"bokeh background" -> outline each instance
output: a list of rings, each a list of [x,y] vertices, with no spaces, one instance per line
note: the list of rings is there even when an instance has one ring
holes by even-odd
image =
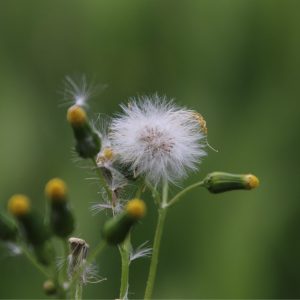
[[[73,143],[72,133],[65,119],[66,108],[58,107],[62,100],[63,80],[66,75],[83,73],[95,81],[108,86],[90,102],[92,111],[110,114],[119,111],[119,104],[132,96],[157,92],[176,99],[177,103],[197,110],[204,115],[208,123],[209,141],[219,152],[209,150],[198,174],[193,174],[183,185],[193,182],[214,170],[237,172],[251,172],[259,176],[262,186],[252,192],[234,192],[214,196],[201,189],[192,192],[169,213],[163,240],[155,292],[156,298],[300,298],[300,220],[299,175],[300,83],[300,20],[299,1],[256,0],[132,1],[63,1],[1,0],[0,7],[0,191],[1,210],[5,209],[7,199],[15,192],[28,193],[38,211],[43,212],[45,203],[43,192],[44,185],[49,178],[59,176],[67,181],[78,224],[76,235],[87,240],[93,248],[100,238],[100,227],[106,217],[104,213],[92,218],[89,209],[90,203],[99,200],[98,186],[85,179],[91,175],[87,171],[72,162],[71,150]],[[11,257],[3,245],[0,251],[0,298],[43,298],[42,284],[44,280],[23,256]],[[114,248],[108,248],[99,259],[100,274],[109,279],[103,283],[87,286],[84,293],[85,298],[116,298],[118,294],[120,271],[119,254]],[[139,298],[143,296],[149,261],[145,259],[134,262],[131,269],[129,298]],[[152,241],[156,214],[154,206],[149,200],[149,212],[147,217],[135,231],[134,238],[135,246],[147,240]]]

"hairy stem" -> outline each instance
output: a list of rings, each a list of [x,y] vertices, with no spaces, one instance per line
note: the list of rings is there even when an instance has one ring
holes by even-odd
[[[158,211],[158,219],[155,234],[151,261],[150,266],[147,283],[145,292],[144,299],[151,299],[152,297],[157,270],[159,253],[160,249],[161,240],[163,232],[165,220],[167,212],[167,205],[166,207],[168,196],[168,184],[166,181],[163,186],[162,199],[162,201],[161,206]]]
[[[39,263],[31,253],[27,250],[25,246],[22,245],[22,251],[30,262],[32,263],[32,265],[44,275],[48,278],[50,278],[52,277],[50,273],[40,264]]]
[[[112,192],[108,186],[106,180],[105,180],[101,171],[98,166],[95,158],[92,158],[92,161],[94,165],[98,176],[101,184],[104,188],[110,200],[111,199],[112,201]]]

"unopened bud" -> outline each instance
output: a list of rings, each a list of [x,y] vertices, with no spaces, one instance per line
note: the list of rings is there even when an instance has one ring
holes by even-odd
[[[8,202],[8,209],[11,214],[18,218],[21,217],[22,217],[30,213],[30,201],[28,197],[24,195],[20,194],[16,194],[11,197]]]
[[[43,289],[46,295],[52,295],[56,294],[57,290],[55,285],[53,281],[51,280],[46,280],[43,284]]]
[[[87,116],[85,110],[81,107],[77,105],[72,105],[68,110],[67,115],[67,119],[70,124],[75,127],[80,127],[87,123]]]
[[[249,190],[255,188],[259,186],[259,181],[257,177],[251,174],[234,174],[222,172],[215,172],[208,174],[204,181],[204,186],[212,193],[220,193],[233,190]]]
[[[39,214],[32,210],[30,206],[30,202],[29,198],[23,195],[18,194],[11,197],[8,202],[8,209],[11,214],[16,217],[17,220],[20,225],[25,238],[29,244],[31,244],[38,259],[41,263],[45,264],[49,264],[51,260],[52,253],[50,253],[48,247],[45,246],[46,241],[50,238],[50,233],[48,227],[46,227],[42,218]]]
[[[47,184],[46,183],[45,192],[46,196],[52,201],[62,201],[66,200],[67,190],[67,188],[65,182],[59,178],[54,178],[50,180],[49,180]]]
[[[120,214],[112,218],[105,223],[103,228],[102,233],[107,242],[113,245],[121,244],[125,239],[131,228],[142,218],[143,218],[146,212],[146,208],[145,204],[142,200],[138,199],[133,199],[128,202],[123,212]]]
[[[101,144],[100,139],[98,135],[92,128],[89,123],[85,110],[81,107],[77,105],[73,105],[75,106],[70,107],[67,113],[67,120],[71,125],[73,129],[74,134],[76,141],[76,145],[75,147],[78,154],[83,158],[92,158],[96,156],[100,150]]]
[[[50,203],[50,225],[53,232],[56,235],[64,238],[69,236],[73,232],[75,225],[74,226],[75,221],[68,201],[67,200],[67,187],[64,181],[58,178],[54,178],[49,181],[46,185],[45,190],[46,195],[49,199]]]

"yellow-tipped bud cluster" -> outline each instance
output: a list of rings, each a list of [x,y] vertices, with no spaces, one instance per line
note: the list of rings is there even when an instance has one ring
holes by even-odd
[[[87,115],[84,109],[81,107],[77,105],[72,105],[68,110],[67,115],[67,119],[69,123],[73,126],[78,127],[83,126],[87,121]]]
[[[16,217],[21,217],[27,215],[30,211],[30,201],[28,197],[24,195],[20,194],[16,194],[11,197],[8,202],[8,209],[10,213]]]
[[[56,201],[65,200],[66,198],[67,191],[67,187],[65,183],[62,179],[58,178],[52,178],[54,179],[49,180],[47,184],[46,183],[45,192],[46,196],[52,200]]]
[[[137,198],[136,198],[129,201],[126,206],[126,212],[132,217],[136,219],[140,219],[143,218],[146,212],[146,207],[145,202]]]
[[[249,189],[253,189],[259,186],[259,180],[256,176],[251,174],[247,174],[246,176],[245,174],[245,181],[247,184],[247,188]]]

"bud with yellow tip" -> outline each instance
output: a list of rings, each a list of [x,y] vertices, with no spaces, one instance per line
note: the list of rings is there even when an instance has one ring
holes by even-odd
[[[63,238],[67,237],[73,232],[75,225],[73,214],[70,207],[69,202],[67,199],[67,187],[65,183],[62,179],[58,178],[54,178],[49,180],[45,188],[45,193],[49,200],[50,204],[50,225],[52,230],[54,234]]]
[[[77,105],[74,105],[70,107],[67,112],[67,119],[70,124],[74,127],[79,127],[84,126],[87,122],[87,116],[85,110],[81,107]]]
[[[203,182],[205,187],[212,193],[220,193],[233,190],[249,190],[255,188],[259,186],[259,182],[258,178],[254,175],[250,174],[234,174],[222,172],[214,172],[207,175]]]
[[[21,217],[22,217],[30,213],[30,201],[28,197],[24,195],[20,194],[15,194],[17,195],[13,195],[9,200],[8,205],[8,209],[11,214],[18,218]]]
[[[20,194],[16,194],[11,197],[8,202],[8,210],[17,220],[20,225],[25,238],[32,247],[38,260],[42,263],[46,265],[50,264],[52,257],[51,249],[45,244],[50,237],[50,231],[46,226],[41,216],[37,213],[31,209],[30,201],[28,197],[24,195]]]
[[[92,158],[96,156],[100,150],[101,144],[100,139],[97,133],[93,130],[88,121],[87,115],[85,111],[81,106],[77,105],[72,105],[74,106],[70,107],[67,113],[67,119],[72,127],[76,141],[76,145],[75,147],[78,154],[83,158]]]
[[[124,241],[130,230],[141,218],[143,218],[146,212],[146,205],[142,200],[138,199],[131,199],[127,204],[123,212],[107,221],[104,225],[102,232],[103,236],[108,243],[114,245],[120,244]]]

